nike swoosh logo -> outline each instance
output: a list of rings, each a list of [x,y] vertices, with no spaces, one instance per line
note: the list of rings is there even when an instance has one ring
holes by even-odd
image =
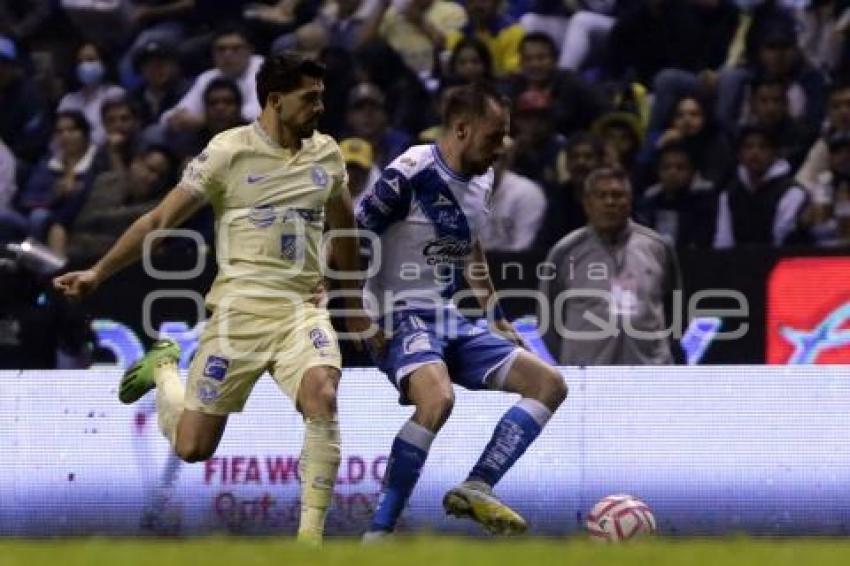
[[[266,178],[266,176],[262,175],[248,175],[246,178],[247,183],[252,184],[260,181]]]

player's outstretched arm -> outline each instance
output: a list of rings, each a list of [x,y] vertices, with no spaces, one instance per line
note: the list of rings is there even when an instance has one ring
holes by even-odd
[[[203,200],[193,193],[178,186],[169,192],[156,208],[138,218],[122,235],[107,253],[93,266],[86,270],[67,273],[54,279],[53,283],[55,288],[70,298],[78,298],[90,294],[104,281],[120,270],[139,259],[142,252],[145,239],[152,232],[178,226],[200,208],[203,204]]]

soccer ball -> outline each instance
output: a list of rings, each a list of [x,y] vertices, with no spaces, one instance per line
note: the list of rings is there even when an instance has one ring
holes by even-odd
[[[599,501],[592,509],[586,523],[587,530],[593,540],[612,543],[616,543],[654,534],[656,530],[656,523],[653,513],[645,503],[630,495],[621,494],[606,497]]]

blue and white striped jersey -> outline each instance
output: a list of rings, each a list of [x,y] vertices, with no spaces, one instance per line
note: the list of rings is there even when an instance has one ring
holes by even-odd
[[[488,213],[488,203],[493,183],[493,169],[480,176],[465,178],[450,169],[443,159],[436,144],[413,146],[391,163],[384,171],[380,180],[369,189],[356,210],[359,229],[370,231],[380,243],[380,249],[373,249],[372,268],[375,272],[366,285],[366,304],[377,315],[402,308],[435,308],[449,305],[463,275],[463,269]]]

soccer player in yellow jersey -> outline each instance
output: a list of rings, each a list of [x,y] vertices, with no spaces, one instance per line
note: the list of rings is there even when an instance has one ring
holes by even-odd
[[[205,301],[212,314],[205,327],[184,388],[177,371],[178,347],[173,341],[161,341],[123,376],[118,397],[125,403],[133,402],[155,387],[160,428],[182,460],[195,463],[212,457],[231,413],[241,411],[256,380],[267,370],[304,416],[305,434],[300,463],[302,506],[299,539],[320,542],[340,459],[340,438],[335,405],[341,358],[327,310],[314,304],[315,291],[321,282],[320,245],[325,219],[331,229],[355,229],[343,155],[332,138],[314,131],[323,109],[323,66],[291,53],[267,59],[257,75],[257,93],[264,111],[256,122],[220,133],[187,167],[180,182],[156,208],[136,221],[101,260],[88,270],[69,273],[55,279],[54,286],[72,299],[93,292],[103,281],[141,256],[146,238],[157,231],[178,226],[208,201],[216,213],[216,251],[219,273]],[[358,270],[357,240],[352,236],[334,239],[332,251],[341,272]],[[353,315],[346,320],[348,331],[362,332],[371,326],[368,318]],[[353,293],[347,308],[360,310],[359,293]]]

